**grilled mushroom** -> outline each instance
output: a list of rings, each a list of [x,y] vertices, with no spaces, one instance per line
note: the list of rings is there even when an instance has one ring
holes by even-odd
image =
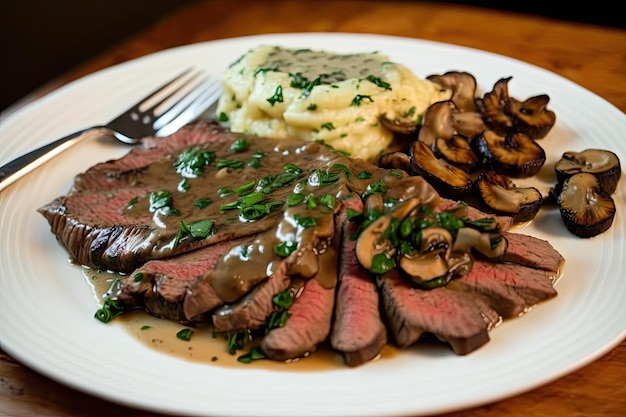
[[[508,246],[508,241],[499,233],[482,232],[474,228],[468,227],[462,227],[457,232],[453,248],[452,248],[454,252],[461,253],[469,252],[470,250],[474,250],[489,258],[498,258],[503,256]]]
[[[434,74],[425,78],[439,85],[444,89],[453,91],[451,99],[456,105],[459,110],[463,112],[477,112],[477,108],[475,102],[475,97],[477,85],[475,77],[471,73],[456,71],[450,71],[440,75]]]
[[[378,159],[378,166],[382,168],[391,169],[400,169],[410,174],[411,172],[411,161],[409,156],[406,152],[399,151],[383,153]]]
[[[408,118],[394,118],[384,113],[379,118],[381,125],[390,131],[396,134],[405,135],[410,135],[416,132],[418,127],[418,124],[416,120]]]
[[[453,238],[451,234],[446,228],[433,226],[422,230],[422,235],[419,247],[415,253],[401,255],[399,261],[399,265],[403,272],[414,282],[420,286],[424,286],[430,288],[443,285],[449,281],[451,275],[448,263],[452,249],[453,242]]]
[[[379,271],[379,267],[374,260],[376,258],[379,260],[384,258],[391,259],[395,256],[395,249],[389,240],[387,239],[386,232],[394,220],[401,220],[408,216],[412,211],[418,207],[421,202],[420,198],[411,198],[395,206],[393,210],[386,214],[381,216],[372,222],[366,229],[362,231],[357,240],[355,248],[357,259],[362,266],[366,269],[375,272]]]
[[[580,238],[590,238],[605,232],[611,227],[616,213],[616,205],[609,193],[602,189],[598,180],[592,173],[578,173],[566,179],[560,188],[557,197],[557,202],[563,222],[569,231]]]
[[[516,178],[529,177],[536,174],[544,164],[546,160],[546,155],[544,149],[533,139],[524,133],[510,132],[502,136],[491,130],[485,130],[482,135],[479,135],[474,141],[478,153],[484,157],[492,170],[500,174]]]
[[[584,172],[592,174],[597,178],[601,188],[609,194],[614,194],[621,175],[621,168],[620,161],[616,154],[610,151],[601,149],[587,149],[581,152],[568,151],[563,153],[561,159],[554,165],[558,183],[562,183],[568,178],[575,174]]]
[[[449,139],[456,135],[461,135],[467,138],[472,138],[482,132],[485,128],[481,113],[475,112],[461,112],[452,100],[446,100],[434,103],[429,106],[425,112],[418,134],[418,139],[430,146],[432,146],[437,138]]]
[[[440,195],[435,189],[424,177],[412,175],[414,176],[407,176],[398,181],[395,186],[388,190],[384,195],[388,198],[400,201],[404,201],[416,197],[420,199],[420,204],[424,206],[430,206],[432,209],[438,207],[440,203]]]
[[[547,105],[550,99],[548,95],[544,94],[528,98],[522,102],[510,96],[505,105],[505,111],[511,116],[515,130],[526,134],[535,139],[540,139],[545,137],[554,125],[556,121],[556,116],[554,112],[547,109]]]
[[[534,139],[544,138],[554,125],[557,117],[554,112],[546,108],[550,99],[548,95],[542,94],[520,101],[509,95],[508,84],[512,77],[506,77],[498,80],[494,85],[492,91],[487,93],[481,98],[476,99],[477,107],[484,117],[487,125],[498,134],[503,135],[511,131],[521,132]]]
[[[492,130],[501,135],[503,135],[512,130],[513,126],[513,121],[509,115],[505,111],[505,105],[509,98],[508,83],[513,77],[506,77],[498,80],[491,91],[484,94],[483,98],[477,98],[476,103],[477,107],[484,117],[486,123]]]
[[[419,140],[415,140],[411,146],[411,158],[413,171],[422,176],[441,194],[450,197],[460,197],[467,194],[472,189],[472,180],[468,173],[446,161],[446,160],[437,158],[429,146]]]
[[[478,156],[466,138],[458,135],[454,135],[449,139],[437,138],[433,145],[434,153],[438,156],[446,160],[461,169],[467,172],[471,172],[475,170],[480,161]]]
[[[480,199],[487,208],[496,214],[511,216],[514,222],[524,222],[532,220],[538,212],[541,206],[543,200],[541,192],[537,188],[531,187],[527,187],[519,188],[507,177],[492,171],[484,171],[478,177],[474,184]]]

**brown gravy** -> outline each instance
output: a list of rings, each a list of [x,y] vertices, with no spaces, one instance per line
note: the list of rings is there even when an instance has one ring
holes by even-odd
[[[108,324],[120,326],[134,339],[151,349],[166,355],[193,362],[231,368],[239,368],[252,367],[256,369],[261,369],[281,371],[310,372],[328,371],[346,368],[341,354],[333,350],[326,344],[322,344],[317,351],[308,357],[286,362],[281,362],[269,360],[260,360],[247,364],[238,361],[237,357],[246,352],[239,352],[233,356],[228,352],[226,340],[221,336],[214,335],[209,326],[192,328],[176,322],[155,317],[141,310],[128,311]],[[91,288],[98,305],[102,304],[103,298],[113,281],[120,278],[120,274],[95,271],[91,269],[83,269],[83,276]],[[382,360],[395,357],[400,353],[397,348],[387,345],[376,360]],[[194,331],[190,341],[185,341],[177,338],[176,334],[183,329],[190,329]]]

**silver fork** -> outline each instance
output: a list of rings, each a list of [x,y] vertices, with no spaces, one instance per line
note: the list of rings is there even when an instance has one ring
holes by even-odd
[[[139,143],[142,138],[149,136],[165,136],[174,132],[179,128],[197,118],[216,102],[222,91],[219,83],[216,79],[209,77],[200,78],[201,73],[195,72],[190,68],[166,83],[115,118],[106,124],[83,129],[43,146],[15,159],[0,167],[0,192],[17,180],[49,160],[85,137],[84,133],[97,129],[106,130],[122,143],[133,145]],[[160,108],[168,106],[164,111]]]

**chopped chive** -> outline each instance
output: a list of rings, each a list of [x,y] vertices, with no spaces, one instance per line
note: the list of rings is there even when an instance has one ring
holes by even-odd
[[[194,331],[190,329],[186,328],[181,330],[176,334],[176,336],[177,338],[184,341],[189,341],[194,333]]]
[[[195,206],[201,209],[202,209],[208,206],[212,201],[212,200],[206,197],[197,200],[193,203],[194,205]]]
[[[238,138],[233,143],[230,148],[231,151],[238,152],[244,151],[248,149],[250,145],[248,141],[244,138]]]
[[[305,198],[304,195],[297,193],[299,194],[293,194],[289,195],[287,199],[287,203],[288,207],[292,207],[296,206],[304,201]]]

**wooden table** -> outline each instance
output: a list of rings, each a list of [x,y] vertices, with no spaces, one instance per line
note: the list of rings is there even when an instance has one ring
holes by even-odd
[[[626,30],[579,24],[531,16],[456,5],[402,1],[376,1],[274,0],[270,2],[240,0],[236,2],[212,1],[198,2],[166,17],[156,25],[116,46],[69,72],[33,94],[28,100],[38,97],[64,84],[97,70],[164,49],[191,43],[254,34],[294,32],[344,32],[385,34],[432,40],[471,47],[504,55],[530,63],[564,76],[604,98],[621,110],[626,112]],[[446,415],[450,417],[507,416],[626,416],[626,341],[590,365],[535,390],[489,405]],[[153,414],[124,407],[74,391],[28,369],[0,351],[0,416],[24,417],[38,416],[145,417]]]

